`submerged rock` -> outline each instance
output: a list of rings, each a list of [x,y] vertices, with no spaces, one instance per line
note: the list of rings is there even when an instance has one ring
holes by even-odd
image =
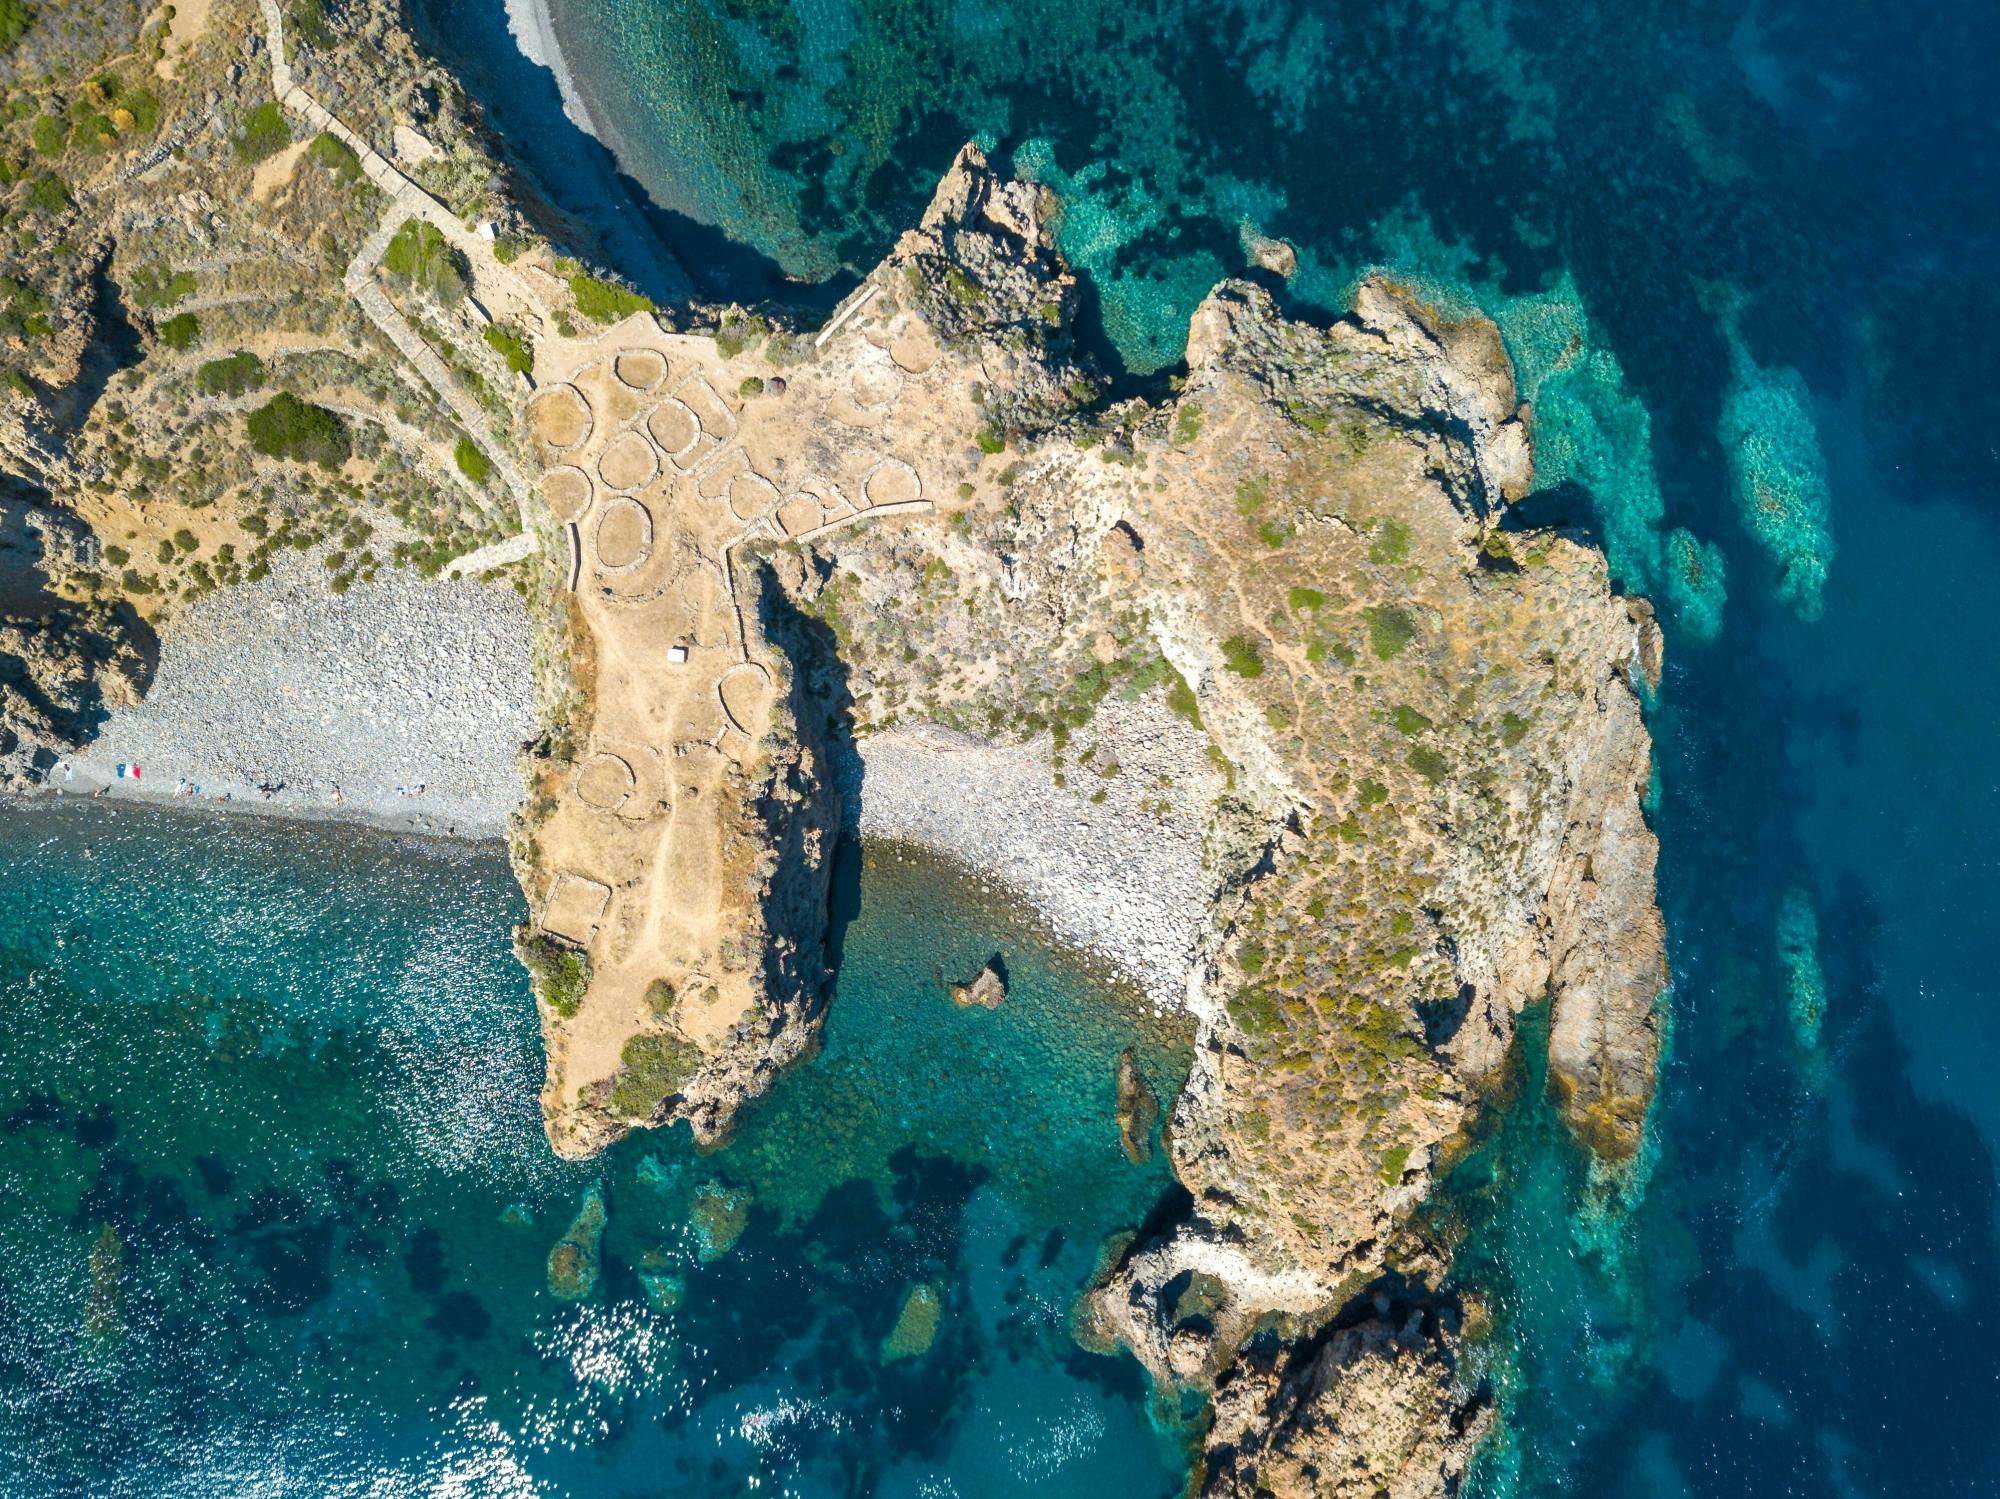
[[[547,1279],[549,1292],[563,1301],[579,1301],[589,1296],[597,1283],[600,1267],[599,1247],[608,1216],[601,1184],[594,1184],[585,1195],[577,1216],[548,1255]]]
[[[640,1159],[635,1169],[636,1180],[651,1190],[662,1193],[670,1191],[679,1180],[679,1167],[666,1164],[657,1156],[648,1153]]]
[[[886,1364],[906,1358],[918,1357],[928,1352],[936,1340],[942,1313],[942,1296],[939,1288],[933,1283],[918,1283],[906,1292],[895,1324],[881,1344],[881,1361]]]
[[[733,1248],[745,1229],[752,1196],[747,1190],[727,1188],[711,1183],[697,1190],[693,1197],[690,1210],[692,1226],[697,1242],[697,1255],[701,1262],[708,1263],[726,1256]]]
[[[124,1246],[113,1225],[107,1222],[93,1242],[89,1255],[89,1289],[85,1310],[85,1333],[93,1342],[111,1341],[122,1333]]]
[[[996,1010],[1007,996],[1008,988],[1004,967],[996,954],[975,978],[968,982],[949,985],[949,991],[953,1002],[960,1007],[979,1007]]]
[[[1286,279],[1294,276],[1298,267],[1297,251],[1291,243],[1283,239],[1266,236],[1246,222],[1241,228],[1240,239],[1245,255],[1260,268]]]
[[[686,1288],[685,1281],[678,1275],[654,1271],[640,1270],[637,1274],[649,1304],[656,1312],[669,1313],[675,1311],[685,1299]]]
[[[1137,1065],[1134,1049],[1128,1047],[1119,1057],[1117,1068],[1117,1120],[1121,1145],[1127,1157],[1136,1164],[1142,1164],[1152,1157],[1151,1135],[1160,1115],[1160,1102]]]

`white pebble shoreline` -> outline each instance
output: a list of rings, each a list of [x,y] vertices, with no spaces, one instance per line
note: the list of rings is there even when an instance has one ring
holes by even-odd
[[[192,606],[163,633],[158,673],[141,704],[113,710],[97,737],[69,757],[74,773],[50,772],[47,785],[58,793],[87,794],[107,786],[110,799],[174,800],[177,782],[200,786],[189,804],[286,816],[347,818],[402,830],[477,838],[499,837],[523,795],[518,749],[536,733],[526,605],[510,590],[471,582],[435,582],[390,569],[342,594],[333,593],[316,558],[281,553],[267,578],[217,591]],[[120,763],[142,767],[140,780],[116,776]],[[267,782],[285,788],[267,800],[257,788]]]

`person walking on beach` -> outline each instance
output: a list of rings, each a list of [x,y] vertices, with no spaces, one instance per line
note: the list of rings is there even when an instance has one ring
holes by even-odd
[[[344,803],[344,797],[337,783],[332,783],[332,796],[333,800],[336,805]]]

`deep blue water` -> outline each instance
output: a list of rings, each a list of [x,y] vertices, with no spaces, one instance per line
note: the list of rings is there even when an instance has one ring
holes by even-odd
[[[1185,1076],[1186,1042],[943,869],[873,854],[860,867],[836,1011],[820,1058],[784,1081],[724,1150],[697,1157],[682,1128],[625,1142],[585,1165],[557,1161],[538,1130],[540,1047],[525,981],[505,942],[521,899],[499,855],[341,831],[73,803],[0,815],[0,1003],[9,1019],[0,1059],[0,1493],[16,1496],[853,1494],[1022,1496],[1174,1493],[1182,1460],[1150,1427],[1135,1365],[1082,1353],[1069,1336],[1069,1314],[1110,1233],[1138,1222],[1167,1183],[1162,1156],[1130,1164],[1113,1120],[1117,1058],[1127,1045],[1164,1096]],[[1013,992],[998,1012],[958,1010],[943,989],[998,949],[1008,956]],[[564,1299],[550,1253],[602,1210],[587,1295]],[[936,1309],[934,1338],[890,1339],[913,1292]]]
[[[1995,1155],[2000,1146],[2000,985],[1990,953],[2000,815],[1992,686],[2000,528],[2000,397],[1986,350],[1999,317],[2000,17],[1972,0],[1908,7],[1856,0],[1580,4],[1573,0],[1234,0],[1202,5],[1143,0],[552,0],[566,50],[634,181],[737,247],[696,270],[739,281],[848,276],[878,259],[965,137],[978,136],[1059,194],[1061,242],[1092,286],[1085,337],[1135,383],[1173,372],[1187,311],[1218,275],[1243,272],[1242,224],[1295,241],[1302,268],[1284,293],[1301,313],[1335,315],[1356,272],[1378,264],[1498,319],[1537,413],[1544,514],[1594,529],[1623,584],[1661,602],[1671,655],[1652,720],[1674,988],[1672,1038],[1641,1203],[1607,1215],[1534,1094],[1439,1204],[1473,1225],[1463,1274],[1503,1307],[1510,1440],[1481,1475],[1487,1489],[1570,1494],[1974,1495],[1999,1491]],[[563,134],[522,111],[509,128],[525,149]]]

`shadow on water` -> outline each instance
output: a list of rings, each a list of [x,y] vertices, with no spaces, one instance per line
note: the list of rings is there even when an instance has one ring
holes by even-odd
[[[608,264],[661,304],[681,303],[693,295],[812,314],[830,313],[859,281],[849,274],[815,285],[790,278],[775,261],[691,216],[661,207],[619,163],[612,151],[569,118],[552,71],[524,57],[513,40],[503,0],[415,0],[413,10],[423,42],[468,82],[468,92],[483,102],[502,150],[528,172],[547,200],[585,234],[595,233]]]

